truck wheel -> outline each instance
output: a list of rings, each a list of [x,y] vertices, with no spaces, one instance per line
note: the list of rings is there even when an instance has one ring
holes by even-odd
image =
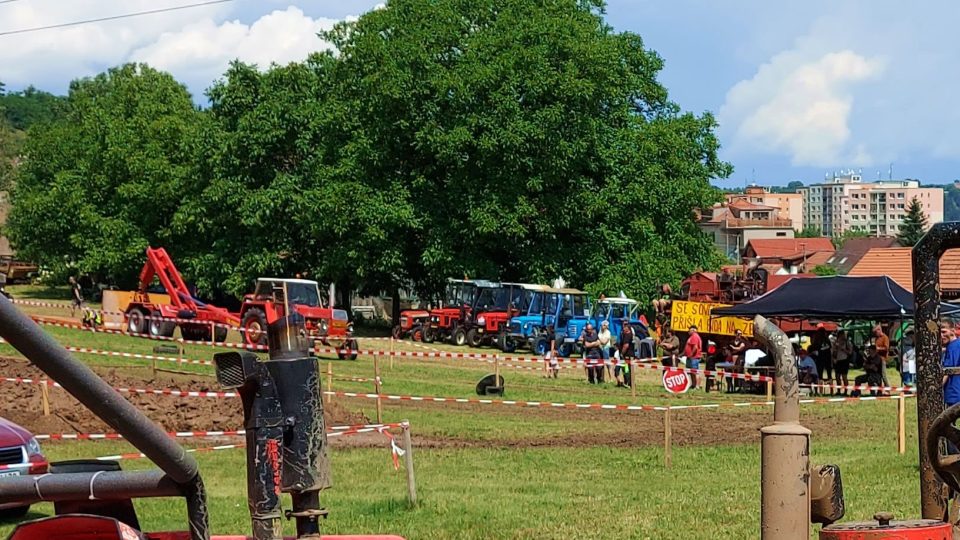
[[[265,313],[260,308],[252,307],[247,310],[243,317],[241,325],[244,332],[244,339],[247,344],[252,345],[267,345],[267,321]]]
[[[214,326],[214,338],[217,343],[222,343],[226,341],[228,333],[228,328],[219,324]]]
[[[466,332],[466,340],[467,344],[471,347],[480,347],[482,340],[482,336],[476,328],[472,328]]]
[[[150,335],[154,337],[172,337],[176,327],[176,323],[164,319],[162,315],[159,311],[154,311],[151,316],[148,327]]]
[[[423,328],[421,338],[424,343],[433,343],[436,338],[436,331],[431,327],[428,326]]]
[[[395,325],[392,330],[392,335],[393,339],[397,340],[401,340],[403,337],[403,330],[402,326],[398,325]]]
[[[146,314],[143,310],[136,308],[127,313],[127,331],[132,334],[142,334],[146,333]]]
[[[457,326],[453,332],[452,337],[452,341],[455,345],[460,346],[465,346],[467,342],[466,332],[462,326]]]

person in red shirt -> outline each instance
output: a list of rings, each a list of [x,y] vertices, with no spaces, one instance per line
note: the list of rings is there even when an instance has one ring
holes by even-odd
[[[702,340],[698,333],[697,327],[693,325],[689,328],[687,341],[686,341],[683,354],[686,358],[686,367],[690,369],[700,369],[700,361],[702,354]],[[690,373],[692,385],[691,390],[697,388],[698,379],[696,373]]]

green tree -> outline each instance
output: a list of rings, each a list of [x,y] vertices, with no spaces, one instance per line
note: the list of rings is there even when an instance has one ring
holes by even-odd
[[[396,0],[324,35],[339,51],[330,80],[340,116],[349,126],[342,153],[358,175],[395,191],[398,198],[416,209],[416,216],[394,240],[406,264],[403,271],[422,293],[435,291],[445,276],[469,275],[514,280],[546,281],[559,276],[597,291],[623,290],[645,298],[659,282],[673,281],[698,268],[716,267],[720,259],[694,221],[693,208],[708,207],[720,198],[708,181],[729,176],[731,167],[718,159],[713,116],[683,113],[656,78],[664,62],[636,34],[615,32],[603,19],[604,4],[598,0],[439,0]]]
[[[833,244],[836,249],[841,249],[846,242],[848,240],[852,238],[862,238],[870,236],[865,230],[851,228],[846,230],[840,235],[836,235],[831,238]]]
[[[142,264],[144,248],[149,244],[176,247],[170,226],[172,215],[181,203],[181,197],[193,183],[193,147],[199,142],[193,131],[200,121],[187,90],[170,76],[145,66],[130,64],[72,84],[61,116],[32,130],[25,147],[25,158],[18,172],[7,229],[18,254],[57,270],[72,267],[104,277],[111,276],[119,283],[129,285],[136,280],[136,269]]]
[[[905,247],[911,247],[917,244],[923,236],[928,228],[928,217],[923,213],[922,206],[918,199],[915,196],[908,205],[906,214],[897,237],[899,244]]]
[[[813,268],[812,273],[819,276],[830,276],[837,275],[837,271],[834,267],[827,265],[818,265]]]
[[[37,89],[31,86],[21,91],[5,93],[0,82],[0,113],[10,126],[14,129],[24,131],[33,125],[54,120],[61,112],[63,98]]]
[[[823,235],[819,227],[808,225],[799,231],[795,231],[795,237],[802,238],[815,238],[822,237]]]

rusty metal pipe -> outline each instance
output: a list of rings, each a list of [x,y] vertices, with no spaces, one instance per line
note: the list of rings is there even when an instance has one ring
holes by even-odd
[[[775,359],[775,395],[774,424],[761,428],[761,540],[808,540],[811,511],[809,497],[809,445],[811,431],[799,424],[799,376],[791,345],[785,333],[774,324],[758,314],[754,321],[754,335]]]
[[[931,465],[924,442],[933,422],[944,410],[942,382],[943,373],[939,332],[940,305],[940,259],[947,249],[960,247],[960,222],[936,223],[912,250],[913,291],[915,306],[914,315],[916,364],[917,368],[917,394],[921,508],[922,518],[941,520],[946,516],[948,503],[941,488],[941,483]]]

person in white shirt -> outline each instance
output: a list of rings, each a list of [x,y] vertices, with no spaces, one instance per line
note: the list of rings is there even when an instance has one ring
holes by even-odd
[[[598,333],[598,337],[603,357],[605,367],[608,379],[612,379],[613,377],[611,373],[610,362],[610,349],[612,336],[609,327],[609,322],[605,320],[601,322],[601,327]]]
[[[912,329],[906,332],[906,338],[904,342],[903,362],[901,370],[902,384],[905,386],[912,386],[915,384],[916,370],[916,356],[914,344],[914,331]]]

